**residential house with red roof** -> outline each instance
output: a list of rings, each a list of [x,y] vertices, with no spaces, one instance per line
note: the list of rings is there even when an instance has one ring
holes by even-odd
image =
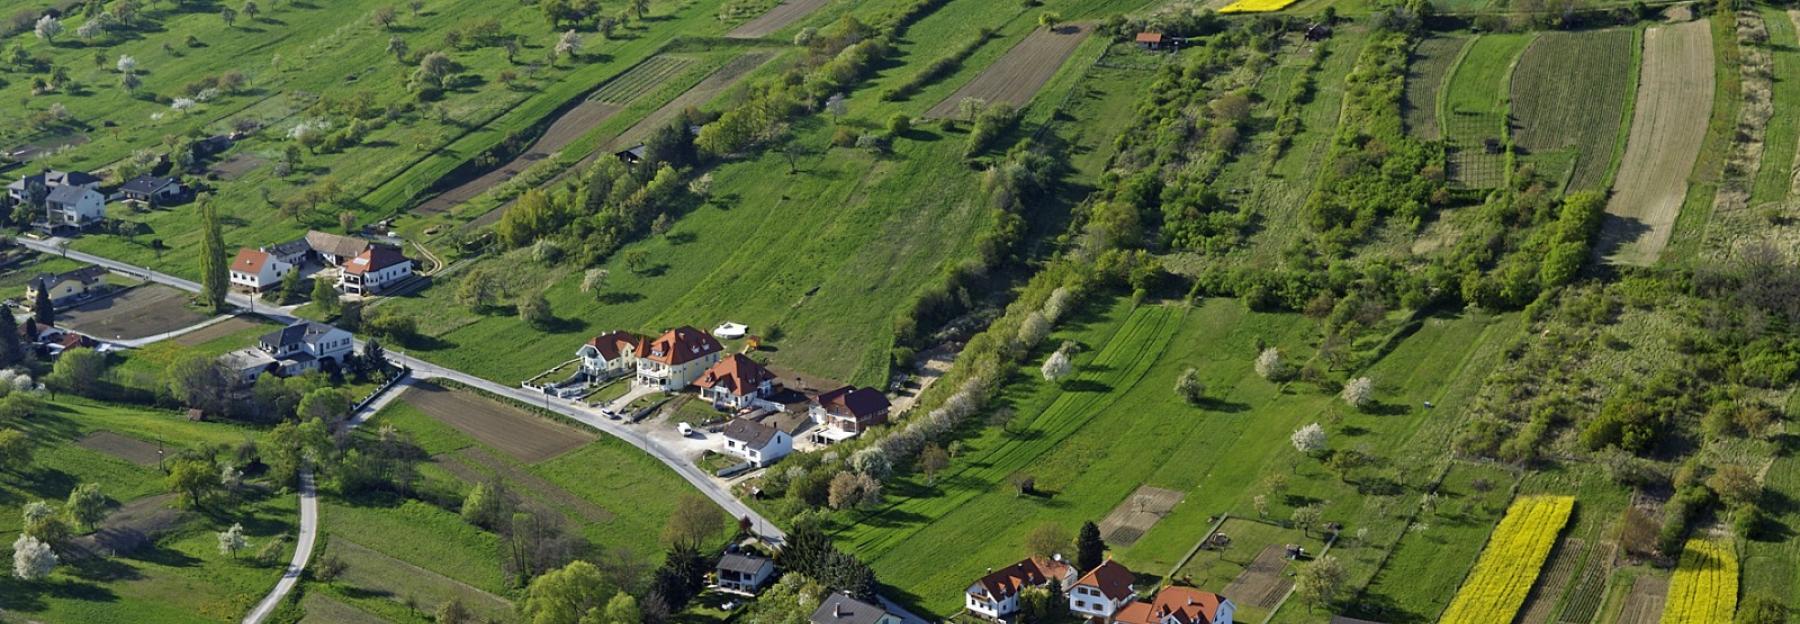
[[[1076,572],[1074,568],[1058,559],[1031,557],[999,570],[989,570],[988,574],[970,585],[965,592],[965,608],[972,614],[989,619],[1006,619],[1019,611],[1019,594],[1027,588],[1047,587],[1054,582],[1065,588],[1075,584]]]
[[[1112,622],[1120,611],[1136,599],[1135,574],[1118,562],[1109,559],[1083,575],[1068,592],[1069,608],[1073,614],[1089,618],[1097,622]]]
[[[782,406],[765,401],[774,391],[775,375],[760,364],[740,353],[732,353],[707,369],[693,383],[699,390],[699,395],[720,409],[737,410],[752,407],[765,407],[772,410],[779,410]]]
[[[868,428],[887,423],[891,403],[881,391],[867,387],[846,386],[819,394],[809,406],[808,413],[819,428],[812,436],[817,443],[828,444],[855,437]]]
[[[296,269],[294,265],[287,263],[266,252],[242,247],[230,264],[228,270],[230,283],[233,289],[250,292],[260,292],[279,285],[288,274]]]
[[[649,343],[647,351],[637,357],[637,375],[635,381],[639,386],[654,388],[667,392],[678,391],[693,383],[708,369],[722,359],[723,347],[714,337],[692,326],[683,326],[668,331]]]
[[[1152,600],[1131,602],[1117,612],[1112,620],[1120,624],[1232,624],[1235,608],[1232,602],[1219,594],[1181,586],[1169,586],[1159,590]]]
[[[414,262],[405,256],[398,248],[386,245],[373,244],[341,265],[337,287],[342,292],[353,295],[369,295],[378,293],[396,283],[412,276],[415,269]]]
[[[620,329],[593,337],[577,350],[577,356],[581,361],[582,371],[592,380],[604,380],[620,376],[636,370],[637,358],[646,353],[650,338]]]

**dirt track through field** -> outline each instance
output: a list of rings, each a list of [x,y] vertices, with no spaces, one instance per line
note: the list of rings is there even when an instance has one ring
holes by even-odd
[[[1597,253],[1615,263],[1638,265],[1654,264],[1667,243],[1686,195],[1689,178],[1705,135],[1714,92],[1714,59],[1708,22],[1700,21],[1650,28],[1645,32],[1642,70],[1633,120],[1625,152],[1609,201]]]
[[[451,426],[485,444],[526,463],[544,461],[592,441],[593,435],[573,428],[464,391],[455,391],[429,383],[411,385],[400,397],[402,401]]]
[[[80,439],[77,444],[84,448],[109,455],[142,466],[152,466],[160,463],[162,456],[157,445],[108,431],[96,431]]]
[[[758,17],[743,24],[728,33],[726,37],[730,38],[749,39],[760,38],[786,27],[827,4],[831,0],[787,0]]]
[[[91,302],[58,313],[58,323],[67,328],[102,339],[133,339],[147,337],[188,327],[206,320],[207,316],[188,307],[188,294],[170,287],[157,284],[145,284],[116,295]]]
[[[1003,102],[1022,108],[1054,75],[1076,48],[1092,31],[1091,25],[1070,24],[1051,29],[1039,29],[1028,36],[972,80],[925,114],[932,118],[946,118],[958,115],[959,103],[966,98],[976,98],[991,103]]]
[[[1667,594],[1668,582],[1666,578],[1646,574],[1637,578],[1632,586],[1616,624],[1656,624],[1660,622]]]
[[[1241,573],[1224,589],[1223,594],[1243,604],[1265,609],[1273,608],[1292,585],[1291,581],[1281,575],[1287,564],[1284,545],[1270,544],[1264,548],[1246,569]]]

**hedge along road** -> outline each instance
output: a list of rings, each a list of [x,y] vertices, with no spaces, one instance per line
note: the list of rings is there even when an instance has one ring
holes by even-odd
[[[662,462],[734,517],[750,519],[751,532],[775,544],[785,539],[784,532],[731,494],[727,487],[709,477],[696,466],[682,459],[677,452],[649,438],[633,427],[609,420],[563,400],[551,398],[544,394],[506,386],[462,372],[415,359],[409,360],[400,354],[397,364],[410,368],[413,379],[446,379],[498,396],[545,409],[611,435],[636,447]],[[193,292],[200,292],[200,284],[144,268],[86,253],[59,249],[50,243],[17,237],[17,244],[44,253],[63,255],[71,259],[96,265],[127,275]],[[227,294],[227,303],[248,309],[280,323],[292,323],[298,319],[268,306],[255,307],[252,299],[236,292]],[[298,575],[306,562],[297,546],[294,565],[282,581],[292,588],[286,577]],[[316,532],[316,517],[311,532],[304,529],[307,494],[302,492],[303,534]],[[258,616],[255,610],[245,622],[259,622],[267,613]],[[360,414],[350,422],[353,427],[368,416]],[[310,547],[311,540],[303,536],[298,545]],[[356,348],[360,349],[363,341],[358,338]],[[272,606],[280,600],[266,600]]]

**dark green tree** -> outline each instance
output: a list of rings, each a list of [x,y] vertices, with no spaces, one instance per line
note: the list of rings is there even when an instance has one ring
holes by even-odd
[[[37,286],[37,292],[33,307],[33,317],[40,325],[49,326],[54,325],[56,310],[49,294],[50,285],[48,280],[40,280]]]
[[[0,368],[9,367],[19,364],[25,358],[20,338],[20,334],[16,318],[9,312],[0,313],[0,338]]]
[[[211,201],[202,201],[200,208],[203,232],[201,256],[202,297],[215,313],[224,313],[226,309],[226,297],[229,286],[228,268],[221,226],[216,208]]]
[[[1076,561],[1079,571],[1083,574],[1101,565],[1104,561],[1106,547],[1096,523],[1089,521],[1081,525],[1076,542]]]

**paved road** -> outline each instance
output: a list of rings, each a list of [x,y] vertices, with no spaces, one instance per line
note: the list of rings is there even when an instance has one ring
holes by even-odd
[[[542,393],[500,384],[462,372],[412,358],[406,358],[401,364],[412,368],[415,377],[447,379],[494,394],[533,405],[539,405],[630,443],[663,462],[735,517],[751,519],[753,532],[773,542],[780,542],[786,536],[782,531],[732,495],[729,490],[715,481],[673,449],[651,439],[632,427],[606,418],[585,408],[557,399],[548,399]],[[73,250],[61,250],[51,243],[20,238],[18,242],[26,247],[46,253],[63,254],[72,259],[106,267],[111,270],[192,292],[199,292],[200,284],[148,269]],[[241,293],[229,293],[228,302],[279,322],[287,323],[297,320],[285,310],[258,304]]]

